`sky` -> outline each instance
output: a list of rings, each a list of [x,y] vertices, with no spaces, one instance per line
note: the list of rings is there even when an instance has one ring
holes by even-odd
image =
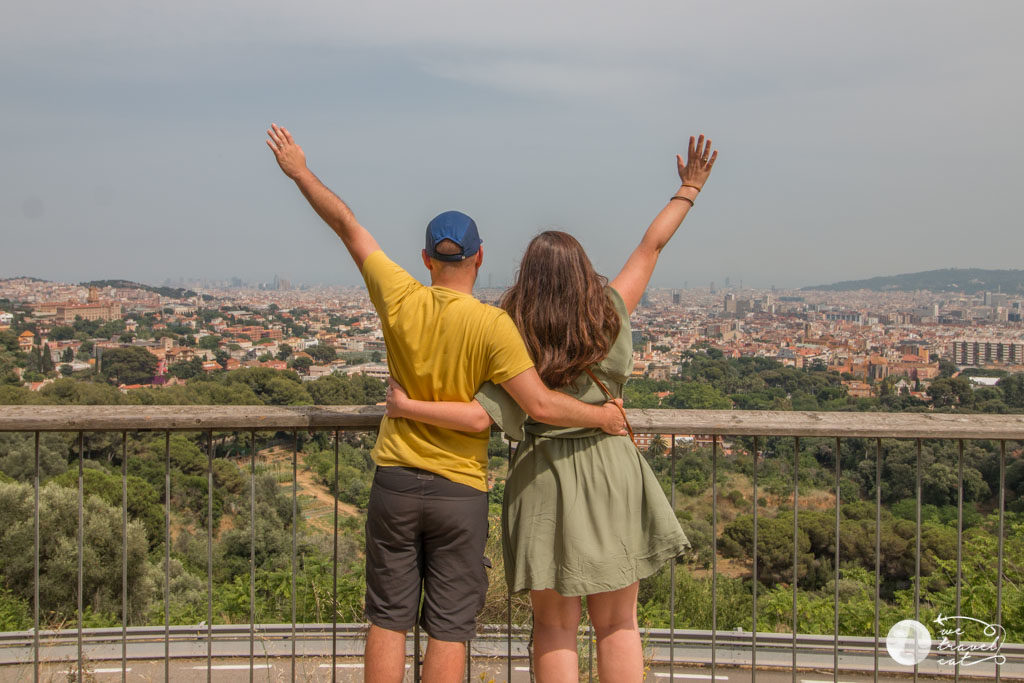
[[[947,267],[1020,268],[1024,236],[1017,202],[1024,184],[1024,88],[1020,88],[1022,2],[998,0],[970,3],[935,0],[800,2],[582,1],[357,0],[284,3],[262,0],[180,0],[174,3],[60,1],[12,4],[0,24],[0,121],[5,132],[0,178],[0,278],[24,275],[63,281],[122,278],[154,284],[178,277],[270,281],[276,274],[295,283],[359,284],[359,274],[339,242],[279,170],[263,140],[271,121],[288,127],[305,151],[311,169],[348,204],[391,257],[422,279],[426,273],[419,259],[426,222],[440,211],[457,208],[475,217],[484,241],[483,285],[507,285],[528,240],[541,229],[562,229],[578,237],[599,271],[613,277],[678,183],[674,159],[694,133],[708,134],[721,154],[703,193],[662,257],[651,284],[657,287],[706,287],[712,282],[786,288]]]

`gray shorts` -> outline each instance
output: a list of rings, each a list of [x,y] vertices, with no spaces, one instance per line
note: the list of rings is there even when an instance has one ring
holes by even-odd
[[[483,605],[488,583],[485,568],[489,563],[484,554],[488,528],[486,493],[421,470],[401,467],[377,467],[367,510],[366,535],[366,616],[371,623],[387,630],[406,631],[413,627],[419,614],[419,623],[429,636],[438,640],[460,642],[468,641],[475,635],[476,617]],[[423,598],[420,611],[421,585]]]

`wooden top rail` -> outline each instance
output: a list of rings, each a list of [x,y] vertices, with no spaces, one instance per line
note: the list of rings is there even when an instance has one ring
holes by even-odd
[[[991,439],[1024,440],[1024,415],[976,415],[933,413],[874,413],[696,410],[656,410],[627,410],[629,419],[635,431],[669,434],[698,434],[772,436]],[[361,430],[377,428],[384,413],[384,406],[0,406],[0,432],[69,431],[104,431],[303,430],[346,429]]]

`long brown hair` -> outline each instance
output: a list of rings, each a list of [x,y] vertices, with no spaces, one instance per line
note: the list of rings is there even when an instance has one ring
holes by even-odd
[[[569,384],[588,367],[601,360],[607,355],[620,327],[618,314],[603,291],[608,279],[597,274],[579,242],[569,234],[557,230],[539,233],[528,245],[521,262],[515,283],[503,296],[500,306],[508,312],[519,329],[543,381],[551,388],[560,388]]]

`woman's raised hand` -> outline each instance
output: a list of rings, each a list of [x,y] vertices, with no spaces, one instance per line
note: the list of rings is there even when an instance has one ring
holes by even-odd
[[[702,133],[698,138],[690,137],[687,159],[685,163],[681,155],[677,155],[678,174],[683,185],[691,186],[698,190],[702,188],[710,173],[718,154],[717,150],[712,151],[710,138],[706,140]]]

